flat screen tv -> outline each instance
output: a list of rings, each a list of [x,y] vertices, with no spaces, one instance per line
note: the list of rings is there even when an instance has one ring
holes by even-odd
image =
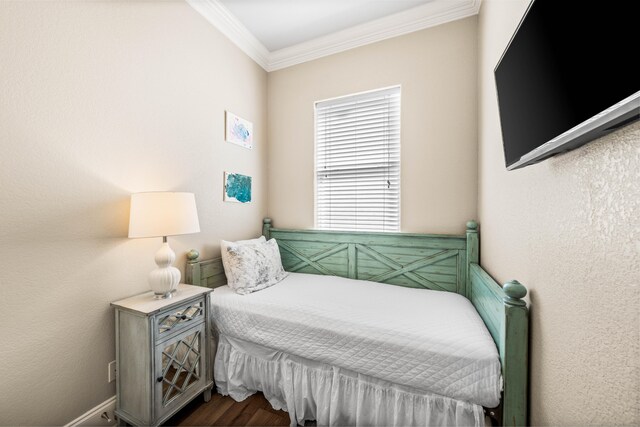
[[[560,2],[549,0],[533,0],[494,70],[506,166],[510,170],[533,164],[556,154],[576,148],[640,118],[640,7],[635,1],[577,2]]]

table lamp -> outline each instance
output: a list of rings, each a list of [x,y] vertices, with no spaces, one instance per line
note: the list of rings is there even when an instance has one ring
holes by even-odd
[[[180,271],[172,265],[175,260],[175,254],[167,242],[167,236],[195,233],[200,231],[194,194],[182,192],[145,192],[131,194],[129,229],[128,238],[162,237],[164,242],[154,257],[157,267],[149,275],[148,279],[150,287],[156,298],[170,298],[176,289],[181,277]]]

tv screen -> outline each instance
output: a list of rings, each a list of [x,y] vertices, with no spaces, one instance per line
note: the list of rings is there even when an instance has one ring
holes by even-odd
[[[510,169],[526,166],[558,153],[574,148],[611,131],[640,117],[640,69],[637,64],[640,57],[640,24],[638,3],[631,1],[613,1],[594,4],[581,2],[571,2],[561,5],[551,0],[535,0],[529,8],[495,69],[495,77],[506,165]]]

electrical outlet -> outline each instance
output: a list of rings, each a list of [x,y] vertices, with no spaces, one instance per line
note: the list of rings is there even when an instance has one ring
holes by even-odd
[[[114,360],[108,364],[108,382],[112,382],[116,380],[116,361]]]

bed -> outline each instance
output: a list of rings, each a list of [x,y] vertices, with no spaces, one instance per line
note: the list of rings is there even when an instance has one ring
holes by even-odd
[[[270,219],[263,220],[263,236],[277,240],[283,264],[290,276],[274,286],[243,297],[228,289],[220,258],[200,262],[196,251],[189,252],[186,279],[187,283],[216,288],[211,302],[217,338],[214,370],[218,390],[240,401],[260,389],[275,408],[288,410],[293,424],[316,418],[319,424],[342,425],[412,425],[418,420],[425,425],[484,425],[483,406],[494,422],[505,425],[525,425],[527,420],[527,366],[528,310],[523,298],[527,290],[515,280],[500,287],[478,264],[478,225],[470,220],[465,236],[289,230],[273,228]]]

